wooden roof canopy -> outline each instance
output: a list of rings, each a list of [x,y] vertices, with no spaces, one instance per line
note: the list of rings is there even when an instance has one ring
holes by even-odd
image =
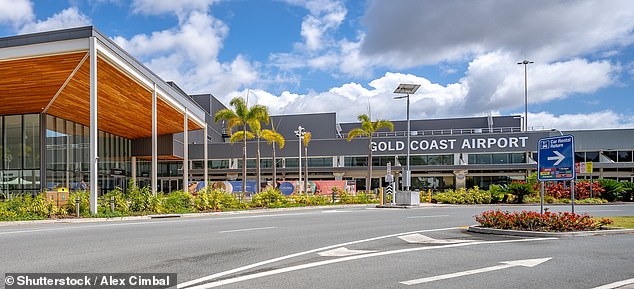
[[[38,55],[34,57],[0,60],[0,115],[35,113],[43,113],[48,106],[46,113],[89,126],[89,110],[90,96],[89,92],[90,68],[88,50],[49,55]],[[140,83],[102,55],[98,53],[97,73],[98,129],[130,139],[151,137],[152,101],[152,90]],[[157,131],[159,135],[183,132],[184,114],[165,101],[157,97]],[[201,125],[188,118],[188,130],[203,129]]]

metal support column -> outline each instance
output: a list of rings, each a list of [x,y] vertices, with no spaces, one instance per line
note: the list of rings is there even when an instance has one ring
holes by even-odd
[[[157,193],[157,90],[156,83],[154,83],[152,94],[152,137],[151,144],[152,148],[151,169],[151,190],[154,195],[158,194]]]
[[[137,158],[133,156],[132,158],[131,156],[131,177],[134,181],[137,185],[138,184],[137,175]]]
[[[189,184],[188,179],[189,181],[189,169],[188,146],[188,118],[187,114],[188,112],[187,108],[185,108],[184,117],[184,124],[183,145],[184,152],[183,153],[184,157],[183,164],[183,191],[188,192]]]
[[[97,39],[94,37],[90,37],[89,44],[89,49],[90,65],[89,72],[90,78],[89,82],[90,108],[90,125],[89,129],[90,141],[90,156],[89,160],[90,174],[90,210],[91,214],[97,214],[98,173],[98,117],[97,74]]]
[[[205,187],[209,187],[208,180],[208,132],[207,123],[205,123],[204,130],[204,157],[203,155],[204,161],[203,168],[204,174],[204,179],[203,179]]]

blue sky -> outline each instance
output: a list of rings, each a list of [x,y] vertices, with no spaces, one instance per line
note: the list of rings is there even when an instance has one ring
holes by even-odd
[[[535,63],[528,66],[529,127],[567,129],[634,128],[634,1],[466,1],[422,1],[254,0],[85,0],[55,1],[0,0],[0,37],[88,25],[93,25],[166,80],[176,81],[187,93],[212,93],[227,104],[232,97],[249,95],[249,102],[267,105],[274,114],[336,112],[340,122],[352,121],[371,106],[372,118],[405,119],[405,103],[393,99],[393,90],[400,83],[419,83],[422,87],[412,98],[412,119],[518,114],[524,111],[524,69],[515,63],[527,58]]]

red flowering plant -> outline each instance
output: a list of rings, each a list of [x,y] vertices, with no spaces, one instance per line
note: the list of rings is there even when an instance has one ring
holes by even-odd
[[[592,188],[593,197],[597,198],[601,196],[601,194],[605,192],[605,189],[603,189],[598,181],[591,182],[589,181],[581,181],[575,183],[575,199],[584,199],[590,197],[590,188]],[[571,191],[569,186],[564,188],[564,182],[546,182],[544,190],[545,190],[545,195],[554,197],[558,199],[563,198],[570,198]]]
[[[483,227],[511,230],[536,231],[562,232],[571,231],[581,231],[598,230],[607,225],[611,224],[613,220],[605,219],[595,220],[590,216],[586,214],[581,215],[567,212],[553,213],[546,211],[543,215],[537,212],[529,211],[513,212],[497,210],[488,210],[474,218]]]

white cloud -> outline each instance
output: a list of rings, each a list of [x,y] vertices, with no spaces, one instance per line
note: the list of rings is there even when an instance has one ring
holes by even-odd
[[[35,22],[26,23],[19,29],[19,33],[28,33],[54,30],[91,25],[91,19],[87,16],[79,11],[77,7],[69,7],[44,20],[39,20]]]
[[[304,7],[309,10],[310,14],[304,17],[301,27],[301,34],[305,41],[303,47],[309,51],[315,51],[323,49],[331,45],[323,42],[332,42],[331,38],[328,36],[328,32],[339,27],[345,18],[347,11],[344,4],[340,1],[336,0],[286,0],[290,4]]]
[[[149,67],[160,75],[163,79],[175,81],[188,92],[212,92],[216,95],[225,95],[257,80],[258,74],[255,67],[244,56],[238,56],[232,61],[224,63],[218,61],[218,54],[229,31],[228,27],[221,21],[202,11],[191,11],[176,27],[169,29],[148,34],[138,34],[129,39],[122,37],[115,37],[114,40],[127,51],[146,62]]]
[[[460,82],[468,92],[463,103],[458,105],[460,113],[468,113],[472,111],[484,112],[492,110],[510,109],[523,106],[524,98],[524,75],[523,66],[516,63],[517,56],[502,52],[493,52],[476,57],[469,65],[465,76]],[[558,99],[563,99],[574,93],[592,93],[613,83],[612,74],[619,68],[606,61],[589,62],[582,59],[572,59],[572,60],[550,63],[539,63],[529,64],[527,69],[528,81],[528,103],[544,103]]]
[[[132,7],[134,13],[150,15],[158,15],[168,13],[175,13],[180,19],[184,19],[187,14],[192,11],[206,12],[209,10],[209,6],[215,2],[220,0],[133,0]]]
[[[586,129],[602,129],[625,128],[634,128],[634,117],[620,114],[610,110],[596,112],[579,114],[572,114],[554,115],[548,112],[533,113],[529,113],[528,117],[529,121],[529,127],[534,127],[538,129],[554,129],[563,130]]]
[[[0,7],[4,7],[0,11],[0,24],[6,23],[14,27],[21,27],[24,23],[28,23],[32,21],[34,17],[33,9],[32,4],[29,0],[0,0]]]
[[[547,62],[581,55],[610,47],[631,44],[634,40],[634,2],[626,0],[607,1],[587,1],[577,2],[544,0],[513,2],[515,1],[372,1],[364,19],[367,29],[361,52],[368,57],[379,57],[383,65],[396,68],[410,67],[423,64],[434,64],[444,61],[458,61],[499,50],[509,51],[517,55],[524,55],[541,62]]]

